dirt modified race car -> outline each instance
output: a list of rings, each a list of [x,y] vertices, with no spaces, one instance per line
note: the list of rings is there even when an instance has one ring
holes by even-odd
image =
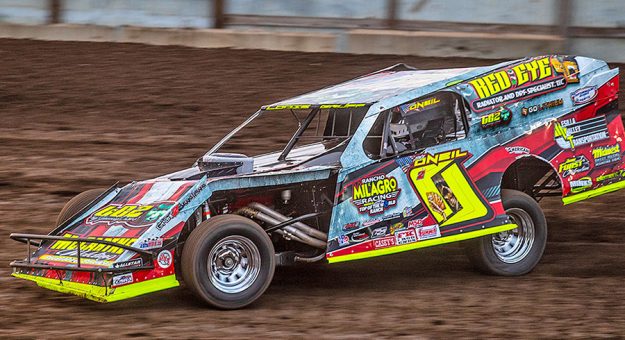
[[[81,193],[66,204],[58,217],[57,227],[48,235],[12,234],[11,238],[28,244],[27,258],[12,262],[13,276],[33,281],[45,288],[79,295],[100,302],[115,301],[184,284],[197,296],[213,306],[228,309],[244,307],[260,297],[271,282],[276,265],[325,261],[332,263],[373,257],[465,240],[463,244],[474,266],[487,273],[512,276],[526,274],[538,264],[546,244],[547,224],[538,202],[544,196],[561,195],[565,205],[625,187],[623,125],[617,109],[618,69],[610,69],[604,61],[583,57],[553,55],[516,60],[487,67],[429,70],[420,70],[401,64],[329,87],[263,107],[230,133],[189,168],[157,178]],[[266,118],[294,123],[282,150],[253,156],[226,152],[234,140],[257,122]]]

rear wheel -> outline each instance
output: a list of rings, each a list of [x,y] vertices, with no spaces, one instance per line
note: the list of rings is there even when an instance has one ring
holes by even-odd
[[[273,245],[268,235],[259,225],[248,219],[237,215],[220,215],[203,222],[189,235],[182,252],[182,274],[184,282],[192,291],[196,295],[213,306],[224,309],[234,309],[246,306],[255,301],[267,288],[272,280],[275,269],[275,255]]]
[[[94,200],[106,190],[102,189],[92,189],[83,192],[77,195],[67,202],[59,214],[57,218],[57,226],[61,224],[85,207]]]
[[[486,273],[498,275],[511,276],[523,275],[531,271],[541,259],[547,241],[547,224],[543,213],[537,202],[530,196],[520,191],[503,189],[501,194],[503,206],[510,218],[518,227],[514,229],[467,241],[465,247],[468,257],[476,268]]]

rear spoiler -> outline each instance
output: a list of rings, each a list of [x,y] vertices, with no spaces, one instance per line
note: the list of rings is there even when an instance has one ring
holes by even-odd
[[[100,240],[88,238],[71,238],[59,236],[30,234],[12,233],[10,238],[19,242],[27,244],[27,256],[25,260],[16,260],[11,262],[10,266],[14,268],[41,269],[88,272],[107,273],[112,273],[131,270],[154,269],[153,263],[156,258],[155,252],[104,240]],[[147,265],[129,268],[125,267],[119,268],[85,268],[81,266],[81,257],[80,255],[82,243],[95,243],[113,246],[137,253],[151,259],[148,261],[142,261]],[[64,266],[41,264],[32,262],[32,257],[31,246],[41,247],[44,240],[57,240],[77,242],[77,263]]]

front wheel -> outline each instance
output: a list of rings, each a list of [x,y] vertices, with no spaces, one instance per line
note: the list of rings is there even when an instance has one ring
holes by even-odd
[[[256,223],[246,218],[236,215],[221,215],[202,222],[189,236],[184,246],[181,259],[183,280],[196,296],[213,306],[224,309],[232,309],[241,308],[255,301],[267,288],[272,280],[275,269],[275,255],[273,245],[267,233]]]
[[[545,249],[547,238],[547,224],[543,213],[537,202],[527,194],[515,190],[503,189],[501,194],[503,207],[513,223],[517,225],[517,228],[471,240],[465,242],[466,253],[473,265],[479,270],[489,274],[508,276],[516,276],[525,274],[533,270],[540,260]]]

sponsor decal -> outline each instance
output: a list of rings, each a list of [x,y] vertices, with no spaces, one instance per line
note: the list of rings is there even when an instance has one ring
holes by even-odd
[[[617,144],[605,146],[600,146],[595,148],[591,151],[594,161],[596,167],[616,162],[621,161],[620,146],[617,142]]]
[[[615,172],[601,175],[595,178],[598,183],[604,184],[608,184],[603,182],[616,182],[622,180],[625,175],[625,170],[620,170]]]
[[[75,255],[69,256],[55,255],[47,254],[39,256],[39,260],[44,261],[59,262],[64,263],[77,264],[77,258]],[[109,260],[105,260],[89,258],[85,258],[81,257],[81,265],[92,265],[97,266],[110,267],[113,262]]]
[[[163,239],[161,238],[151,238],[142,241],[139,246],[140,249],[148,249],[161,248],[163,245]]]
[[[354,221],[356,222],[352,222],[345,224],[342,228],[342,230],[346,231],[350,231],[354,230],[358,228],[360,224],[358,221]]]
[[[403,223],[401,222],[400,222],[393,224],[390,228],[390,233],[391,235],[395,234],[395,232],[404,228],[405,227]]]
[[[153,222],[164,216],[174,203],[163,203],[156,205],[154,208],[147,212],[145,220],[149,222]]]
[[[387,221],[395,219],[401,217],[402,214],[400,213],[393,213],[388,215],[387,215],[382,218],[382,221]]]
[[[339,109],[356,108],[363,107],[367,104],[361,103],[348,103],[346,104],[324,104],[320,105],[320,109]]]
[[[173,257],[170,251],[166,250],[162,250],[157,256],[157,262],[159,266],[160,267],[164,269],[169,268],[171,265],[173,261]]]
[[[583,87],[571,93],[571,99],[574,105],[579,105],[584,104],[590,102],[596,98],[598,91],[596,86],[591,86],[587,87]]]
[[[415,111],[419,111],[428,107],[432,106],[441,102],[440,98],[435,97],[431,97],[426,99],[406,104],[405,104],[399,107],[405,113],[407,113]]]
[[[349,237],[345,235],[342,235],[337,238],[340,247],[341,246],[345,246],[349,244]]]
[[[589,144],[597,141],[604,140],[609,138],[607,124],[605,116],[598,116],[598,117],[582,120],[584,121],[577,122],[575,118],[565,119],[559,122],[555,122],[554,129],[554,139],[561,148],[566,149],[573,149],[578,146]]]
[[[371,226],[379,223],[383,221],[377,217],[376,219],[374,219],[363,222],[363,226]]]
[[[310,109],[312,105],[308,104],[292,104],[288,105],[275,105],[266,107],[265,110],[293,110]]]
[[[125,249],[112,245],[97,243],[85,242],[81,242],[80,249],[81,263],[99,265],[108,265],[108,261],[113,260],[123,253]],[[77,263],[78,249],[78,242],[70,240],[73,238],[78,238],[78,236],[69,234],[64,235],[69,240],[57,240],[51,245],[49,249],[56,252],[53,254],[42,255],[41,260],[45,256],[47,260],[61,262]],[[100,237],[94,237],[90,236],[89,239],[100,240],[111,242],[122,245],[130,246],[136,242],[137,238]],[[107,261],[98,263],[96,261]],[[54,255],[58,258],[53,259]]]
[[[398,197],[401,191],[398,185],[396,178],[392,176],[380,175],[374,175],[374,176],[363,178],[358,183],[353,186],[352,203],[357,207],[360,214],[368,213],[369,215],[373,215],[382,213],[389,208],[396,205]]]
[[[440,232],[439,225],[435,224],[436,225],[432,225],[418,228],[416,230],[417,239],[420,241],[435,238],[437,238],[441,236]]]
[[[558,171],[564,177],[570,176],[575,174],[587,171],[590,169],[590,164],[588,160],[585,156],[581,155],[569,158],[568,158],[563,162],[559,165]]]
[[[408,229],[406,230],[399,231],[395,234],[396,240],[396,244],[399,245],[407,244],[417,242],[417,238],[416,234],[415,229]]]
[[[422,226],[423,224],[424,219],[414,219],[416,220],[412,220],[408,221],[408,227],[411,228],[417,228]]]
[[[373,240],[373,244],[376,249],[391,247],[396,245],[396,240],[394,236],[389,236],[391,237],[387,237]]]
[[[350,237],[350,240],[355,243],[358,243],[366,240],[369,239],[369,235],[364,231],[357,231],[353,233],[352,233]]]
[[[567,68],[563,68],[563,62],[556,58],[543,57],[520,63],[502,70],[493,72],[468,82],[473,87],[474,91],[478,98],[471,103],[472,108],[478,112],[485,110],[493,106],[514,102],[527,97],[532,97],[560,89],[566,86],[568,80],[577,80],[576,75],[571,76],[570,67],[572,64],[576,69],[578,64],[573,60],[567,61]],[[552,69],[552,63],[556,65]]]
[[[481,117],[481,127],[485,129],[494,127],[502,125],[507,125],[511,121],[512,115],[510,110],[502,106],[500,109],[494,112],[488,114]]]
[[[86,223],[91,225],[99,223],[108,223],[106,224],[121,223],[133,227],[140,227],[150,224],[145,221],[140,221],[146,214],[150,210],[155,207],[153,205],[117,204],[112,204],[104,207],[97,211],[87,218]]]
[[[186,195],[184,199],[177,204],[174,205],[166,216],[158,221],[155,226],[157,230],[161,231],[163,227],[169,223],[172,219],[176,217],[181,210],[189,203],[199,195],[207,186],[206,181],[204,181],[196,188],[191,190],[194,190],[187,195]]]
[[[529,113],[530,114],[538,112],[551,108],[563,105],[563,98],[559,98],[554,100],[546,102],[540,104],[527,107],[523,107],[521,110],[522,115],[526,117]]]
[[[578,193],[588,189],[589,188],[593,185],[593,181],[590,177],[586,176],[581,178],[577,180],[570,181],[569,183],[571,188],[571,192],[574,193]]]
[[[552,66],[556,72],[564,76],[568,83],[579,83],[579,70],[578,65],[573,56],[551,56],[550,61]]]
[[[505,149],[508,153],[513,154],[528,154],[530,153],[530,149],[526,147],[518,146],[514,146],[510,147],[505,147]]]
[[[411,207],[407,207],[403,209],[402,215],[403,217],[407,217],[411,215],[412,213],[412,209]]]
[[[377,238],[382,237],[388,234],[388,232],[389,228],[387,226],[383,226],[375,229],[371,232],[371,238]]]
[[[141,267],[143,264],[143,260],[140,258],[136,259],[122,262],[118,262],[113,264],[113,268],[122,268],[137,267]]]
[[[131,273],[127,273],[125,274],[124,274],[113,276],[112,281],[111,287],[113,288],[116,287],[129,284],[133,282],[133,274]]]
[[[432,155],[428,153],[419,156],[415,159],[413,164],[414,168],[422,167],[433,164],[436,165],[440,162],[447,161],[463,157],[468,155],[468,151],[463,151],[460,149],[452,149],[454,150],[445,151]]]

